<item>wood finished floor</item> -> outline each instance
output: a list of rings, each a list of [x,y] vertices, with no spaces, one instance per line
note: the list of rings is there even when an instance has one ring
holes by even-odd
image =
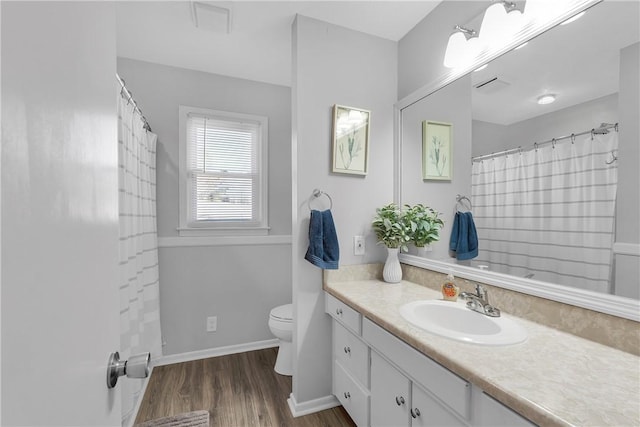
[[[273,369],[277,353],[277,347],[262,350],[156,367],[154,368],[146,390],[136,419],[136,423],[179,413],[205,409],[210,412],[210,426],[234,427],[257,426],[331,427],[338,426],[356,426],[341,406],[301,417],[293,418],[287,403],[292,388],[291,377],[279,375]]]

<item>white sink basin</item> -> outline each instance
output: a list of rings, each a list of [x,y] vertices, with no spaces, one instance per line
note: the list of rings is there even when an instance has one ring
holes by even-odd
[[[525,329],[511,319],[503,317],[490,317],[467,308],[464,304],[440,300],[422,300],[409,303],[400,307],[400,313],[403,318],[413,325],[432,333],[445,337],[464,342],[492,346],[499,346],[515,344],[523,342],[527,339],[527,333]]]

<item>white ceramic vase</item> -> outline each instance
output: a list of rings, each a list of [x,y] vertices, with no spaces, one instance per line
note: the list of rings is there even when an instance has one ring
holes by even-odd
[[[383,278],[385,282],[392,283],[399,283],[402,279],[402,271],[400,263],[398,257],[399,252],[399,248],[388,248],[388,254],[383,270]]]

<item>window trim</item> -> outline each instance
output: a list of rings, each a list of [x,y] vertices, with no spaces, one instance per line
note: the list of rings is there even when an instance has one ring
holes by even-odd
[[[263,116],[179,105],[179,191],[179,225],[177,229],[180,236],[232,236],[267,235],[269,230],[268,221],[268,118]],[[235,221],[228,221],[217,223],[195,222],[189,221],[190,215],[190,181],[188,177],[187,136],[187,120],[189,114],[195,114],[216,119],[241,121],[243,120],[261,123],[260,142],[257,147],[256,156],[260,165],[259,183],[259,205],[257,210],[260,216],[260,220],[247,222]]]

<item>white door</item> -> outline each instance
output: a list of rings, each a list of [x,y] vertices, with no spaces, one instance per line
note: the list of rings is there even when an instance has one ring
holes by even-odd
[[[2,183],[2,301],[2,425],[120,426],[121,408],[119,388],[108,391],[106,384],[106,370],[109,354],[119,347],[119,308],[117,280],[118,249],[116,95],[116,49],[114,4],[105,2],[1,2]]]

